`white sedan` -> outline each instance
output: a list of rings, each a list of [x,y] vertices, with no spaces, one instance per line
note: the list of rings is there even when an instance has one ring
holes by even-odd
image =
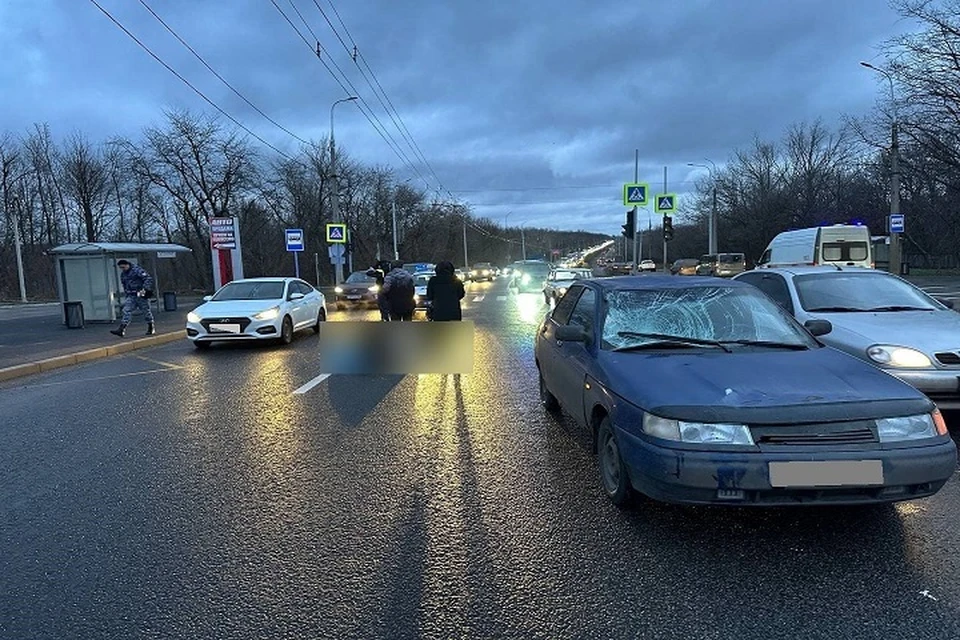
[[[294,332],[308,327],[319,333],[320,323],[326,320],[326,302],[323,294],[305,281],[295,278],[254,278],[230,282],[212,296],[206,296],[203,303],[187,315],[187,335],[197,348],[207,348],[214,341],[260,340],[278,340],[285,344],[292,342]]]

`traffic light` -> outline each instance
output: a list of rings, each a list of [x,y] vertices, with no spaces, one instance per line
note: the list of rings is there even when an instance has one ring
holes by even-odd
[[[663,216],[663,232],[665,241],[669,241],[673,239],[673,234],[674,232],[672,224],[672,218],[669,216]]]
[[[636,208],[627,211],[626,224],[622,225],[622,235],[628,239],[634,239],[636,224],[635,225],[636,215]]]

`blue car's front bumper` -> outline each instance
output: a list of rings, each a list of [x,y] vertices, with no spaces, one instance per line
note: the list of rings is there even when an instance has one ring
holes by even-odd
[[[661,446],[619,429],[616,435],[633,487],[649,497],[666,502],[700,504],[767,505],[828,504],[853,504],[893,502],[930,496],[939,491],[957,468],[957,449],[949,437],[929,446],[865,451],[820,451],[810,448],[787,452],[730,452],[700,451]],[[874,486],[852,486],[821,488],[795,487],[772,487],[768,463],[802,461],[855,461],[867,459],[883,461],[883,484]]]

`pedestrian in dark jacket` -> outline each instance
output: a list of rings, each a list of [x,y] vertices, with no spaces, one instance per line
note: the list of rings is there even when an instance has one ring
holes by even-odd
[[[448,261],[438,263],[435,274],[428,282],[426,294],[426,298],[431,304],[431,310],[430,319],[434,321],[462,321],[462,315],[460,302],[465,296],[465,289],[463,283],[456,277],[454,265]]]
[[[392,266],[392,270],[385,276],[384,284],[381,290],[385,297],[389,306],[390,320],[411,322],[416,308],[415,298],[415,283],[412,275],[402,268],[402,263],[396,262]]]
[[[376,266],[366,271],[367,275],[375,278],[377,287],[377,302],[381,317],[381,321],[389,321],[390,317],[388,300],[383,290],[386,273],[390,271],[390,266],[389,262],[378,262]]]
[[[142,309],[148,326],[146,334],[151,335],[155,334],[154,318],[149,302],[149,298],[153,297],[154,287],[154,280],[140,265],[134,265],[126,260],[119,260],[117,264],[121,271],[121,282],[125,295],[120,326],[114,330],[110,330],[113,334],[121,337],[125,336],[125,331],[131,320],[132,314],[135,309]]]

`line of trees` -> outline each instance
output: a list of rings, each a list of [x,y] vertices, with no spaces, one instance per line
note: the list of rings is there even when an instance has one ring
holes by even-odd
[[[15,258],[15,224],[19,226],[28,291],[30,298],[55,298],[55,278],[52,259],[43,252],[62,243],[104,241],[179,243],[193,249],[190,257],[177,259],[163,280],[178,289],[210,290],[212,282],[208,218],[231,215],[238,219],[242,238],[245,276],[292,274],[293,260],[285,250],[283,228],[301,228],[305,231],[307,264],[312,265],[314,252],[320,255],[322,285],[334,279],[324,240],[325,224],[332,221],[332,183],[329,145],[325,139],[304,147],[293,157],[268,156],[232,128],[211,117],[176,111],[166,113],[164,125],[147,127],[139,139],[113,139],[96,143],[77,133],[58,142],[47,125],[38,125],[24,135],[0,134],[0,202],[4,211],[0,231],[0,300],[19,297]],[[340,209],[351,229],[356,269],[367,268],[378,257],[393,258],[392,208],[396,207],[399,252],[402,260],[463,262],[463,228],[466,226],[469,261],[503,263],[521,258],[520,229],[505,229],[488,220],[474,218],[465,205],[436,198],[396,178],[389,166],[364,166],[338,148]],[[525,229],[528,258],[589,246],[604,239],[601,234]],[[303,274],[313,274],[313,268],[305,266]]]
[[[904,255],[911,268],[943,269],[960,267],[960,10],[960,0],[896,0],[892,4],[903,17],[919,26],[915,31],[891,39],[881,48],[885,63],[874,64],[890,76],[876,75],[884,97],[877,112],[863,117],[847,117],[841,127],[829,128],[820,121],[796,124],[775,141],[758,139],[734,152],[722,168],[698,182],[694,205],[675,227],[675,239],[668,248],[669,259],[699,256],[706,252],[709,217],[716,188],[719,223],[718,234],[720,251],[742,252],[755,261],[775,235],[784,230],[835,223],[863,223],[877,236],[887,235],[891,178],[891,134],[894,123],[898,122],[901,211],[905,214]],[[663,259],[660,241],[652,242],[655,258]]]

